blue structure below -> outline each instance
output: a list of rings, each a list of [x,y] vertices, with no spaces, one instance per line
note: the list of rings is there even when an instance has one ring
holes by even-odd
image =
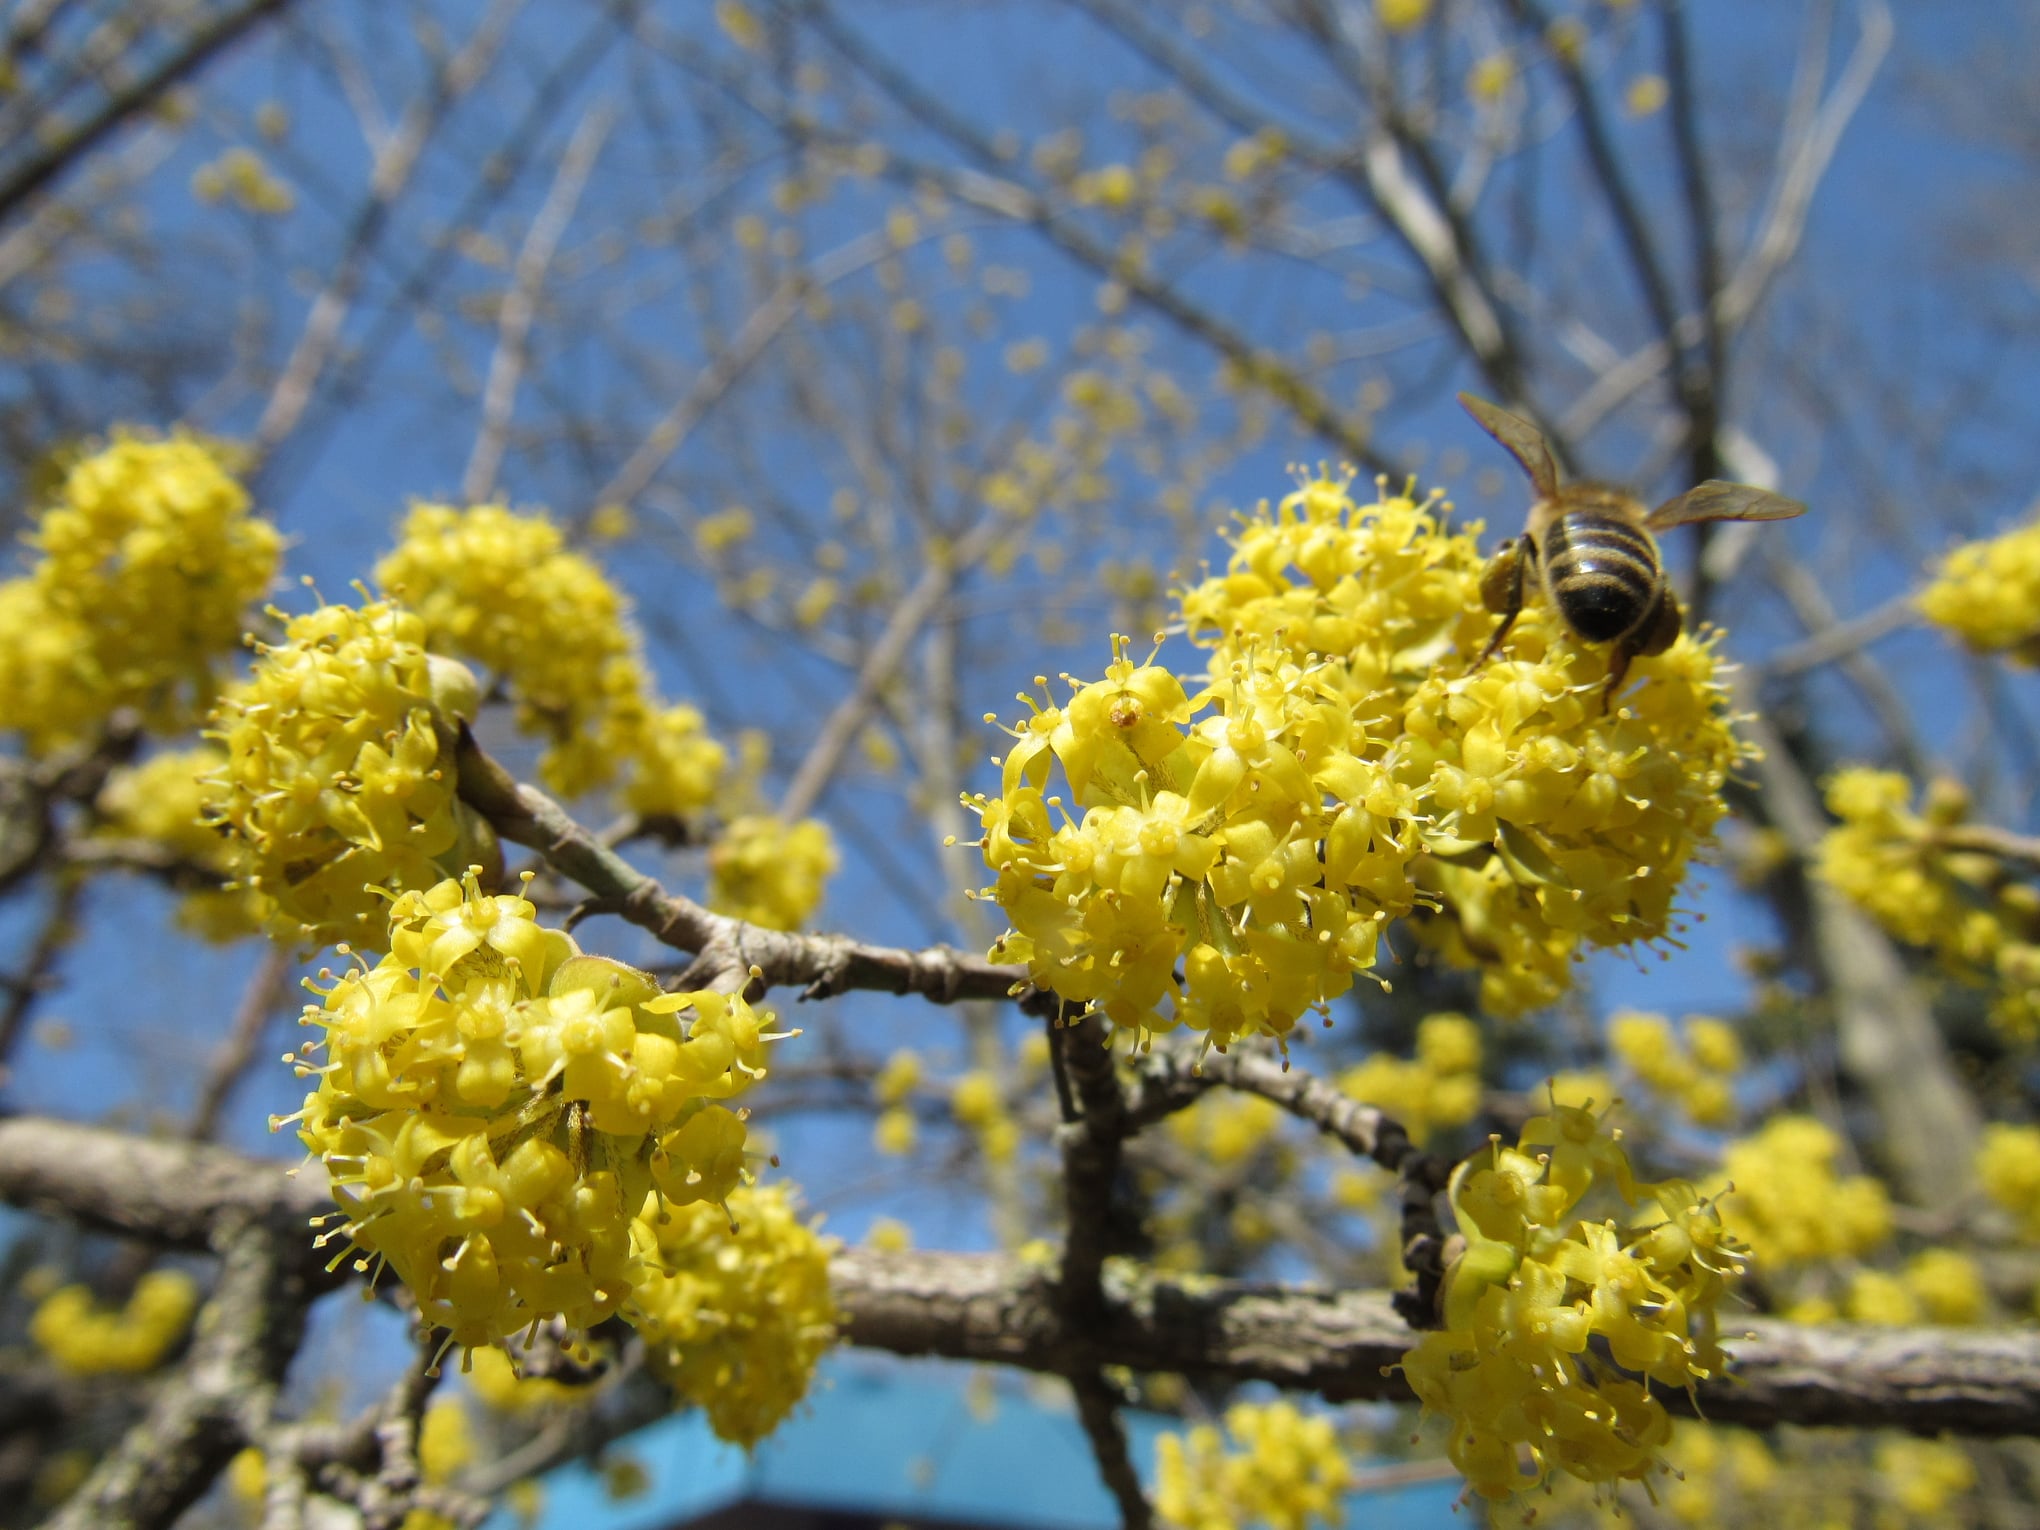
[[[743,1526],[761,1530],[850,1530],[857,1526],[980,1527],[984,1530],[1116,1530],[1119,1521],[1073,1411],[1040,1403],[1024,1383],[1001,1384],[987,1399],[967,1393],[962,1366],[840,1360],[825,1366],[806,1405],[750,1456],[714,1438],[699,1411],[676,1415],[630,1437],[619,1447],[644,1467],[649,1487],[628,1502],[611,1501],[599,1473],[575,1465],[544,1478],[544,1504],[534,1530],[676,1530],[689,1526]],[[1467,1523],[1451,1511],[1461,1487],[1457,1479],[1353,1496],[1346,1524],[1371,1530],[1438,1530]],[[1159,1415],[1129,1411],[1125,1418],[1135,1459],[1151,1482],[1157,1436],[1178,1423]],[[499,1514],[491,1530],[511,1523]]]

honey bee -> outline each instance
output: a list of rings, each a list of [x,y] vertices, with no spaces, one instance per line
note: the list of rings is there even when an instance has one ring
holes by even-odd
[[[1563,625],[1585,643],[1614,643],[1603,701],[1604,712],[1624,679],[1633,656],[1660,654],[1672,646],[1682,630],[1682,610],[1668,583],[1653,533],[1684,524],[1726,520],[1759,521],[1794,518],[1804,513],[1806,505],[1750,485],[1710,479],[1651,510],[1619,487],[1586,481],[1561,486],[1557,464],[1544,437],[1529,421],[1463,392],[1458,401],[1480,425],[1517,459],[1538,491],[1523,534],[1500,547],[1482,572],[1482,603],[1502,620],[1473,667],[1483,665],[1498,649],[1522,609],[1527,579],[1535,575]]]

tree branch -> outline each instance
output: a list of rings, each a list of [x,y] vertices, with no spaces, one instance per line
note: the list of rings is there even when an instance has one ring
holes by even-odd
[[[715,913],[688,898],[667,892],[656,880],[638,870],[544,794],[512,778],[464,732],[459,749],[461,795],[507,840],[538,851],[551,866],[595,895],[585,912],[611,912],[650,932],[664,944],[697,957],[682,979],[688,986],[742,987],[753,967],[762,973],[758,993],[777,986],[799,986],[805,1000],[828,997],[854,989],[916,995],[944,1005],[968,999],[1005,999],[1026,987],[1025,969],[993,964],[942,945],[914,950],[876,946],[837,935],[805,935],[769,930]]]
[[[2004,1436],[2040,1433],[2040,1330],[1807,1325],[1753,1317],[1729,1343],[1735,1376],[1699,1388],[1699,1409],[1714,1422],[1761,1427],[1782,1423]],[[1099,1363],[1220,1382],[1262,1381],[1345,1400],[1409,1400],[1395,1365],[1413,1338],[1387,1292],[1153,1276],[1113,1262],[1102,1272],[1103,1323],[1094,1342]],[[0,1200],[179,1247],[204,1247],[209,1226],[269,1221],[303,1250],[297,1274],[323,1268],[301,1217],[328,1204],[317,1169],[290,1180],[281,1166],[218,1148],[149,1140],[44,1118],[0,1120]],[[849,1249],[835,1255],[832,1279],[849,1343],[907,1355],[933,1355],[1063,1374],[1069,1363],[1069,1341],[1055,1269],[1004,1255]],[[1691,1411],[1682,1393],[1663,1399],[1675,1411]]]
[[[506,448],[517,391],[524,368],[540,290],[559,243],[564,236],[613,121],[613,113],[599,105],[586,111],[565,149],[552,184],[519,249],[509,291],[504,295],[498,315],[498,337],[485,382],[481,423],[463,477],[461,495],[468,505],[485,501],[494,493]]]
[[[40,152],[0,180],[0,221],[52,182],[122,124],[142,112],[259,23],[282,9],[287,0],[251,0],[247,3],[225,11],[195,29],[175,51],[102,103],[99,108],[70,131],[55,133]]]
[[[1735,1361],[1731,1378],[1702,1385],[1698,1411],[1712,1422],[1763,1428],[1782,1423],[2008,1436],[2040,1431],[2040,1331],[1798,1325],[1768,1317],[1743,1324],[1749,1336],[1725,1341]],[[1107,1325],[1100,1348],[1104,1363],[1222,1383],[1261,1381],[1338,1400],[1408,1401],[1411,1396],[1396,1367],[1413,1338],[1385,1292],[1269,1285],[1200,1278],[1107,1278]],[[997,1255],[845,1250],[831,1271],[849,1342],[908,1355],[935,1356],[1053,1370],[1061,1333],[1049,1273]],[[1694,1409],[1682,1393],[1664,1393],[1667,1408],[1690,1416]]]
[[[199,1315],[191,1350],[139,1420],[48,1523],[48,1530],[154,1530],[171,1525],[210,1485],[231,1455],[266,1428],[280,1383],[301,1342],[306,1311],[315,1292],[292,1244],[309,1242],[307,1231],[221,1219],[217,1229],[222,1261],[215,1289]]]
[[[1183,1050],[1156,1051],[1143,1062],[1128,1113],[1135,1130],[1189,1104],[1209,1088],[1222,1085],[1262,1097],[1342,1143],[1353,1154],[1370,1160],[1398,1177],[1403,1265],[1417,1276],[1415,1289],[1396,1293],[1396,1308],[1413,1328],[1435,1324],[1443,1282],[1446,1234],[1440,1219],[1437,1198],[1447,1186],[1454,1163],[1418,1149],[1401,1125],[1377,1108],[1355,1100],[1313,1073],[1284,1066],[1266,1055],[1237,1049],[1195,1057]]]

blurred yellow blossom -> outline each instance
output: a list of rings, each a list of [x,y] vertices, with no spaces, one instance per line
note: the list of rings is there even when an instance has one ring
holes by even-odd
[[[225,447],[180,434],[160,441],[119,434],[109,446],[84,456],[64,473],[53,501],[31,515],[26,541],[37,557],[26,577],[0,583],[0,718],[22,733],[31,753],[84,737],[117,707],[139,707],[149,725],[168,731],[185,727],[212,703],[226,661],[238,647],[249,607],[264,594],[276,572],[283,540],[272,526],[254,515],[250,497],[235,476],[239,458]]]
[[[1985,539],[1956,546],[1943,560],[1935,576],[1918,598],[1922,614],[1979,652],[2002,653],[2022,664],[2040,664],[2040,521]]]
[[[183,1338],[198,1303],[197,1286],[190,1276],[177,1270],[155,1270],[142,1275],[122,1308],[113,1311],[98,1305],[84,1285],[66,1285],[43,1297],[28,1321],[28,1336],[57,1369],[72,1375],[139,1374],[154,1370]]]
[[[1977,1177],[1989,1198],[2014,1217],[2024,1238],[2040,1242],[2040,1127],[1994,1123],[1986,1125],[1976,1159]]]
[[[770,929],[797,930],[803,926],[821,902],[827,881],[838,865],[833,840],[825,824],[810,818],[789,826],[771,815],[745,815],[730,821],[710,851],[710,905],[717,911]]]
[[[1755,1135],[1730,1143],[1724,1151],[1724,1169],[1735,1191],[1722,1202],[1725,1220],[1767,1272],[1799,1264],[1856,1257],[1877,1247],[1891,1235],[1893,1215],[1883,1184],[1868,1176],[1839,1177],[1833,1172],[1843,1144],[1833,1131],[1817,1119],[1795,1114],[1771,1117]]]
[[[1303,1530],[1312,1525],[1343,1525],[1343,1498],[1352,1472],[1332,1419],[1279,1401],[1267,1405],[1235,1404],[1224,1415],[1224,1432],[1210,1424],[1163,1434],[1158,1441],[1154,1508],[1164,1522],[1181,1530],[1242,1530],[1248,1526],[1265,1526],[1272,1530]]]

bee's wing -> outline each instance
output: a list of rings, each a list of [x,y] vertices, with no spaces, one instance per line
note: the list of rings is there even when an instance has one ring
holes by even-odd
[[[1760,521],[1794,518],[1806,512],[1805,504],[1747,484],[1709,480],[1665,502],[1646,516],[1646,528],[1656,531],[1691,523],[1723,520]]]
[[[1548,499],[1557,493],[1559,482],[1558,468],[1542,433],[1529,421],[1468,393],[1460,392],[1457,399],[1475,421],[1517,459],[1531,479],[1541,498]]]

